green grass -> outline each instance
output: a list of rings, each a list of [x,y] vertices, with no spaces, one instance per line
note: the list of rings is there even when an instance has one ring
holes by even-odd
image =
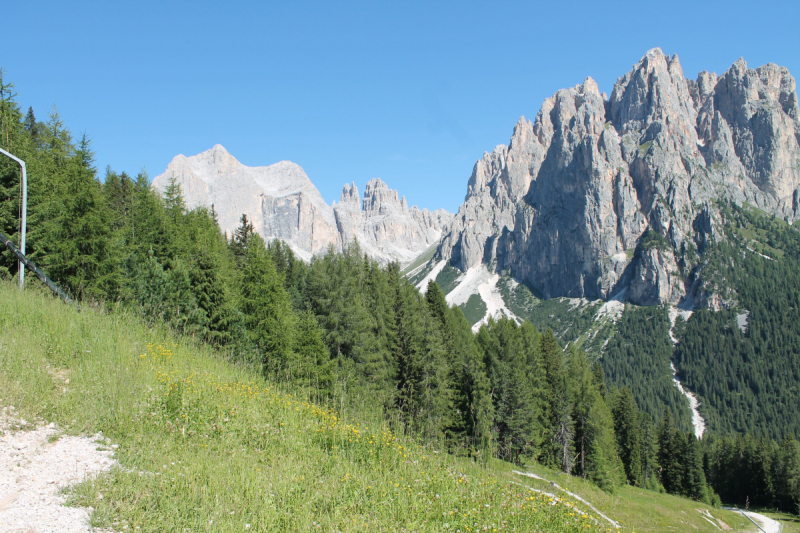
[[[765,242],[768,238],[768,231],[757,227],[748,227],[746,228],[731,226],[732,231],[744,238],[753,250],[769,257],[777,259],[782,259],[786,253],[782,250],[771,246]]]
[[[602,303],[595,302],[581,303],[577,305],[575,300],[564,298],[540,299],[526,285],[516,282],[507,276],[503,276],[499,281],[497,286],[506,305],[516,316],[529,321],[541,331],[551,328],[556,335],[563,343],[574,342],[591,355],[598,355],[605,340],[614,334],[613,325],[603,321],[596,321],[595,317]]]
[[[474,294],[469,297],[466,303],[459,306],[463,312],[465,317],[470,324],[473,325],[483,319],[487,311],[487,306],[479,294]]]
[[[302,393],[268,381],[251,371],[228,363],[220,354],[163,330],[147,328],[138,318],[120,312],[109,315],[87,308],[80,312],[30,288],[22,295],[12,284],[0,281],[0,405],[14,405],[24,418],[54,421],[68,434],[90,435],[100,431],[118,445],[119,468],[75,488],[69,499],[74,505],[93,506],[92,524],[120,531],[228,532],[255,531],[588,531],[606,530],[562,501],[556,505],[514,483],[501,462],[487,468],[422,445],[359,413],[352,415],[311,402]]]
[[[417,272],[411,276],[407,276],[410,283],[415,286],[419,284],[433,269],[435,267],[435,263],[431,262],[425,265]]]
[[[438,242],[423,252],[416,258],[409,263],[401,272],[404,276],[411,272],[417,268],[430,261],[435,255],[438,248]]]
[[[734,531],[756,531],[752,524],[738,514],[711,507],[696,501],[629,486],[620,487],[612,494],[603,491],[588,481],[558,472],[536,465],[526,465],[526,470],[557,484],[564,489],[579,495],[594,505],[599,511],[620,523],[622,531],[653,532],[671,531],[718,532],[719,530],[704,519],[699,511],[707,511],[715,518],[720,519]],[[558,495],[563,494],[548,482],[521,476],[516,476],[519,481],[533,488]]]
[[[435,280],[444,293],[448,294],[456,288],[458,284],[457,280],[462,274],[462,272],[449,264],[446,264],[437,276]]]

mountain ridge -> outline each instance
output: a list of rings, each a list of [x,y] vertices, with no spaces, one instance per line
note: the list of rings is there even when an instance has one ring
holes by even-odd
[[[626,289],[628,301],[643,305],[675,304],[723,307],[727,304],[703,288],[699,256],[708,240],[719,236],[717,201],[748,202],[767,212],[792,221],[797,219],[800,178],[800,125],[795,80],[785,68],[769,64],[750,70],[741,59],[721,76],[702,71],[696,81],[685,79],[677,55],[669,57],[655,47],[616,82],[610,98],[601,93],[591,77],[546,99],[533,123],[522,117],[515,126],[510,142],[486,153],[474,166],[464,201],[439,247],[438,255],[463,271],[481,263],[529,284],[546,297],[609,298]]]
[[[437,242],[452,216],[442,209],[433,212],[413,206],[409,208],[405,199],[378,178],[368,181],[362,203],[355,183],[345,185],[338,203],[329,206],[300,166],[290,161],[281,161],[268,166],[248,167],[238,161],[222,146],[218,144],[212,148],[194,156],[177,155],[164,172],[153,179],[152,187],[163,194],[173,179],[180,187],[189,208],[214,206],[221,229],[231,235],[239,225],[241,214],[247,215],[256,232],[269,241],[276,238],[283,240],[303,259],[308,260],[314,255],[325,253],[331,245],[336,251],[357,241],[367,254],[383,263],[394,261],[406,263]]]

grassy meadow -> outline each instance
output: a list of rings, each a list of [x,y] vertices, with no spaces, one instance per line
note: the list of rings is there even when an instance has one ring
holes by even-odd
[[[628,487],[609,495],[586,481],[530,465],[528,469],[578,494],[623,525],[617,530],[547,482],[512,474],[513,466],[495,460],[487,468],[422,445],[359,411],[352,416],[308,400],[308,395],[268,381],[254,371],[232,364],[215,351],[121,312],[108,314],[87,308],[79,312],[33,287],[22,294],[9,282],[0,282],[0,407],[13,405],[23,417],[56,422],[66,433],[92,435],[100,431],[116,445],[119,467],[72,490],[70,502],[95,509],[91,524],[119,531],[233,532],[248,531],[603,531],[719,531],[699,513],[705,506],[689,500]],[[709,510],[734,530],[754,529],[731,512]],[[556,499],[535,490],[555,494]]]
[[[443,531],[608,531],[608,527],[577,511],[566,501],[554,501],[510,482],[508,476],[418,444],[382,425],[350,417],[309,401],[303,394],[286,391],[249,370],[237,367],[209,349],[157,329],[123,313],[105,314],[88,308],[81,312],[32,289],[21,295],[11,283],[0,283],[0,325],[5,333],[0,340],[0,405],[13,405],[25,418],[55,421],[68,433],[91,435],[101,431],[116,444],[120,468],[76,488],[70,500],[78,505],[95,507],[91,523],[121,531]]]

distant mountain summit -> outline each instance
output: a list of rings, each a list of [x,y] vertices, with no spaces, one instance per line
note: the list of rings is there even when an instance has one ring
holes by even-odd
[[[383,263],[393,261],[408,262],[438,242],[453,215],[443,210],[430,211],[408,206],[405,199],[379,179],[368,181],[362,202],[355,184],[345,185],[338,204],[328,206],[317,189],[299,165],[286,161],[260,167],[248,167],[239,162],[220,145],[192,157],[177,155],[163,173],[153,179],[152,187],[162,193],[173,178],[180,185],[188,207],[214,206],[221,229],[231,235],[239,225],[242,214],[246,214],[258,233],[268,241],[282,239],[301,257],[308,260],[313,255],[323,253],[332,245],[336,251],[357,240],[367,254]]]
[[[438,256],[464,272],[480,264],[524,282],[547,299],[560,296],[606,300],[625,291],[625,299],[641,305],[678,304],[718,307],[726,305],[703,283],[701,254],[717,233],[719,202],[747,203],[792,222],[800,218],[800,113],[795,81],[786,68],[769,64],[751,70],[741,58],[721,76],[702,71],[696,81],[685,78],[677,56],[669,57],[655,47],[615,83],[610,98],[600,92],[591,77],[571,88],[560,90],[544,102],[533,124],[522,117],[515,127],[509,146],[499,145],[475,164],[464,201],[439,248]]]

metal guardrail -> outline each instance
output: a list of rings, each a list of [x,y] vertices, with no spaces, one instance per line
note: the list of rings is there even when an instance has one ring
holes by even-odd
[[[70,304],[74,304],[80,308],[77,303],[72,299],[59,287],[51,280],[47,277],[45,273],[23,254],[6,235],[0,232],[0,240],[10,251],[16,255],[22,265],[23,265],[33,272],[41,281],[66,303]]]

